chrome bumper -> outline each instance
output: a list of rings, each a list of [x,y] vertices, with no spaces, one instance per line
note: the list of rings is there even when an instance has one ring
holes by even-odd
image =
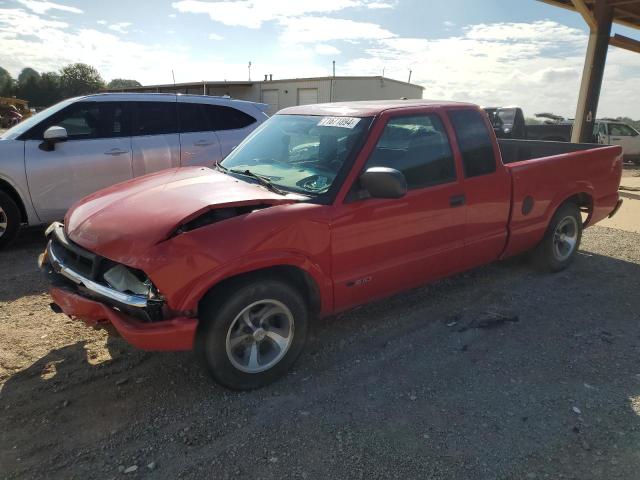
[[[52,241],[49,239],[45,253],[39,263],[41,263],[41,268],[48,262],[51,266],[54,272],[58,273],[77,285],[82,286],[95,295],[119,304],[135,308],[145,309],[148,305],[148,300],[146,296],[124,293],[100,284],[72,270],[61,261],[54,253],[52,247]]]

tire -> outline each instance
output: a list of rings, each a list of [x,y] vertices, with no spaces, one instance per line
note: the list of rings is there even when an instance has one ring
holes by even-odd
[[[0,189],[0,249],[2,249],[11,243],[17,236],[19,232],[21,223],[21,216],[20,211],[14,200],[6,193]]]
[[[575,257],[579,248],[582,234],[582,220],[579,208],[573,203],[565,203],[558,208],[551,221],[543,239],[534,252],[534,261],[537,267],[542,270],[554,272],[558,272],[565,269],[571,264]]]
[[[307,305],[299,291],[282,280],[260,277],[234,286],[232,290],[227,290],[228,295],[217,294],[204,299],[200,311],[200,324],[196,337],[196,353],[214,380],[225,387],[236,390],[250,390],[265,386],[275,381],[288,372],[304,348],[307,333],[309,313]]]

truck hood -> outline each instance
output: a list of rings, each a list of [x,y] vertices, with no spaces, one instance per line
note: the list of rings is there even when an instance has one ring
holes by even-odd
[[[83,199],[69,210],[65,219],[66,235],[75,243],[97,254],[125,264],[135,264],[150,247],[169,238],[182,225],[212,210],[254,205],[263,207],[299,201],[301,197],[294,195],[278,195],[259,185],[242,181],[232,176],[203,167],[186,167],[163,171],[124,182],[97,192]]]

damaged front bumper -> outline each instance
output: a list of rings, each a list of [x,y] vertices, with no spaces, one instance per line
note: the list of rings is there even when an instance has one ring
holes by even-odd
[[[68,241],[61,224],[55,224],[47,230],[49,239],[45,252],[40,256],[38,262],[41,269],[46,275],[51,285],[50,293],[55,303],[70,317],[79,319],[90,325],[98,325],[104,323],[111,323],[124,339],[136,347],[147,350],[191,350],[193,346],[197,320],[193,318],[180,316],[167,319],[162,318],[163,300],[144,295],[121,292],[97,281],[100,263],[105,260]]]

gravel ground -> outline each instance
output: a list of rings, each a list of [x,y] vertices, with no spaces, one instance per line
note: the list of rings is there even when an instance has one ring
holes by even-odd
[[[291,374],[268,388],[248,393],[231,392],[212,384],[190,353],[145,353],[52,311],[34,262],[43,245],[40,232],[27,232],[13,249],[0,253],[0,471],[0,478],[249,478],[596,479],[637,479],[640,466],[640,301],[638,291],[640,272],[640,235],[596,226],[585,231],[582,250],[570,270],[554,275],[537,273],[522,259],[501,262],[315,323],[306,350]]]

